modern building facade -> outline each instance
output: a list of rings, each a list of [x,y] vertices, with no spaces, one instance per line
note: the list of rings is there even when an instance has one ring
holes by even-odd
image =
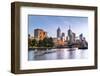
[[[60,27],[58,27],[57,32],[57,43],[56,41],[57,46],[63,46],[65,41],[65,33],[63,31],[62,33]]]
[[[65,40],[65,33],[63,32],[62,31],[61,38],[64,42]]]
[[[43,40],[46,36],[47,38],[47,32],[43,31],[45,30],[39,29],[35,29],[34,32],[34,38],[37,40]]]
[[[61,36],[61,31],[60,27],[58,27],[57,32],[57,38],[60,38]]]
[[[71,29],[69,29],[68,32],[68,41],[71,43],[75,43],[75,40],[76,36],[74,32],[73,33]]]

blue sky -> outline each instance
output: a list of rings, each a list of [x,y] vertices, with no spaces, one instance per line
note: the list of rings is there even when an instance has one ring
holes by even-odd
[[[45,31],[49,33],[47,35],[50,37],[56,37],[57,36],[57,32],[56,31],[59,26],[61,28],[61,32],[64,32],[67,37],[67,32],[69,28],[70,25],[70,27],[74,33],[76,33],[77,36],[82,33],[83,33],[83,34],[86,38],[88,35],[88,17],[79,17],[75,16],[77,17],[73,16],[52,16],[38,15],[29,15],[28,18],[28,33],[32,36],[34,36],[34,29],[35,29],[39,28],[44,30]]]

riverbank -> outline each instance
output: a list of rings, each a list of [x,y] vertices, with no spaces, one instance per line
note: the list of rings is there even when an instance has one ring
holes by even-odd
[[[29,47],[28,50],[44,50],[55,49],[59,49],[66,48],[70,48],[68,47]],[[78,47],[74,47],[72,48],[76,48]]]
[[[42,50],[53,49],[58,49],[55,47],[29,47],[28,50],[33,50],[37,49],[38,50]]]

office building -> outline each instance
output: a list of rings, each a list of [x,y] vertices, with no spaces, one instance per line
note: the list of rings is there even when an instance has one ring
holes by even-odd
[[[35,29],[34,32],[34,38],[37,40],[43,40],[46,36],[47,38],[47,32],[43,31],[45,30],[39,29]]]

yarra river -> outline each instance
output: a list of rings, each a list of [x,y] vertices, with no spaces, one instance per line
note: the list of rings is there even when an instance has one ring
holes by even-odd
[[[63,49],[56,48],[58,49],[54,49],[40,50],[36,51],[38,50],[29,50],[28,53],[28,60],[51,60],[64,59],[86,59],[88,56],[88,49],[84,49],[83,51],[83,49],[71,48],[61,48]]]

